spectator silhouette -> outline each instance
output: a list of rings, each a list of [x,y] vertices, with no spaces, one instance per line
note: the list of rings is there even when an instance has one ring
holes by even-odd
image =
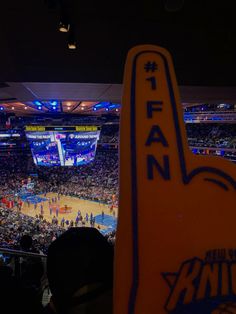
[[[40,257],[25,257],[21,259],[21,277],[24,284],[24,285],[37,287],[38,289],[40,286],[41,280],[44,271],[42,261]],[[39,254],[40,252],[36,250],[33,246],[32,236],[28,235],[23,235],[20,241],[20,247],[23,251],[33,253],[37,253]]]
[[[14,305],[16,301],[17,303],[17,287],[15,279],[14,281],[13,273],[12,269],[6,264],[3,257],[0,257],[0,279],[1,283],[0,286],[1,304],[1,308],[6,310],[2,313],[14,313],[15,308]]]
[[[19,288],[20,304],[26,313],[27,312],[38,313],[42,310],[42,306],[41,302],[42,298],[41,279],[44,273],[44,269],[42,261],[40,257],[20,257],[20,283]],[[23,235],[20,241],[20,249],[26,252],[37,253],[41,253],[33,247],[33,243],[31,235]],[[27,302],[24,300],[27,299]]]
[[[52,293],[52,297],[50,303],[46,309],[46,313],[64,313],[72,314],[76,313],[81,314],[96,314],[100,313],[107,314],[112,314],[112,295],[113,273],[113,248],[98,230],[91,228],[82,227],[78,228],[71,228],[63,234],[51,244],[48,251],[47,266],[47,271],[50,289]]]

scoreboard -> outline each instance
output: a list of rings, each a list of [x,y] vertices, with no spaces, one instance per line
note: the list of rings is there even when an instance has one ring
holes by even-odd
[[[27,139],[29,142],[35,165],[44,166],[79,166],[84,165],[94,160],[97,146],[97,141],[99,140],[101,127],[93,125],[65,126],[53,126],[27,125],[25,128],[25,132]]]
[[[51,131],[55,131],[72,132],[70,131],[83,132],[98,131],[102,128],[99,126],[85,126],[79,125],[81,126],[25,126],[25,131],[30,132],[40,132]]]

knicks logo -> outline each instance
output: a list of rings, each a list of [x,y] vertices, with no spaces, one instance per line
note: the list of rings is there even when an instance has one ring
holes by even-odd
[[[164,273],[163,276],[171,291],[166,303],[165,308],[168,313],[179,314],[197,314],[236,313],[236,262],[223,261],[207,262],[198,258],[194,258],[184,262],[177,273]]]

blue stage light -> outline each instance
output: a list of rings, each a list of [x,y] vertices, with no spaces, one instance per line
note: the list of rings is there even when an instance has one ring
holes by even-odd
[[[120,104],[112,103],[110,103],[108,107],[109,109],[110,110],[119,108],[122,106]]]
[[[51,107],[54,109],[52,110],[56,110],[56,107],[55,106]]]
[[[97,110],[108,107],[110,104],[110,102],[101,102],[96,104],[95,104],[93,108],[97,108],[95,109]]]
[[[53,106],[57,106],[57,101],[51,101],[51,105]]]
[[[42,106],[38,106],[38,109],[41,110],[42,108]]]
[[[0,106],[0,110],[3,111],[4,109],[4,107],[2,106]]]
[[[42,103],[40,101],[36,100],[35,102],[34,100],[34,104],[38,106],[42,106]]]

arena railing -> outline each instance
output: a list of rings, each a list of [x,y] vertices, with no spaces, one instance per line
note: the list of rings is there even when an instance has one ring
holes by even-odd
[[[13,255],[13,256],[28,257],[34,257],[47,258],[47,255],[36,253],[28,252],[24,251],[16,250],[11,249],[3,248],[0,247],[0,254]]]
[[[193,149],[203,150],[216,151],[222,151],[220,150],[227,152],[236,153],[236,149],[235,148],[219,147],[201,146],[191,145],[188,147],[192,150]]]
[[[41,279],[41,301],[43,306],[45,306],[49,303],[51,294],[49,289],[48,278],[47,280],[46,269],[46,261],[47,255],[17,250],[5,248],[0,247],[0,255],[3,260],[5,266],[9,266],[12,270],[13,271],[12,275],[16,280],[20,280],[21,278],[22,273],[21,264],[22,260],[20,259],[31,258],[35,258],[39,259],[40,258],[42,262],[44,270],[44,273]]]
[[[185,111],[184,116],[185,123],[234,123],[236,119],[236,112],[186,112]]]

